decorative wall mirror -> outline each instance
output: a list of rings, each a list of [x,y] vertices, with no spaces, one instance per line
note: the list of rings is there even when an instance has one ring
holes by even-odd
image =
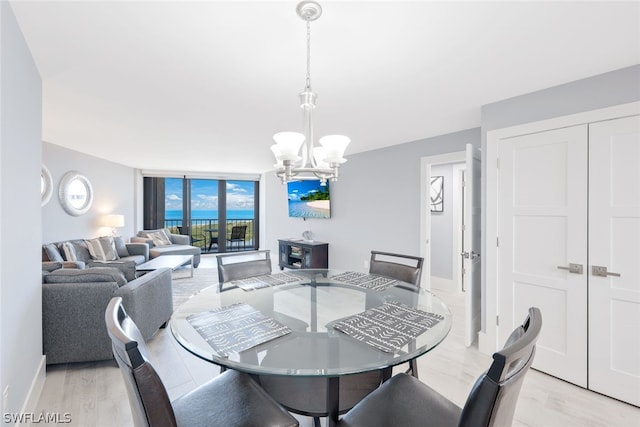
[[[52,195],[53,191],[53,184],[52,177],[47,167],[43,163],[41,170],[41,206],[45,206],[49,201]]]
[[[59,186],[59,199],[63,208],[69,215],[78,216],[87,212],[91,207],[93,200],[93,192],[91,184],[85,176],[75,171],[68,171],[63,177]]]

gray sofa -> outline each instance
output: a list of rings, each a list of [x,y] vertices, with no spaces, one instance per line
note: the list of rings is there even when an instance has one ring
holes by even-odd
[[[171,269],[159,269],[127,282],[119,269],[112,267],[91,267],[84,269],[62,269],[49,272],[43,271],[42,308],[43,334],[43,349],[47,364],[94,361],[112,358],[111,342],[107,333],[104,317],[105,310],[112,297],[122,296],[125,309],[138,326],[145,339],[152,337],[156,331],[167,323],[173,312]]]
[[[104,261],[96,260],[92,258],[85,240],[79,239],[50,243],[42,245],[42,255],[43,269],[51,271],[61,267],[68,268],[74,267],[81,268],[95,266],[105,266],[105,263],[123,269],[133,270],[135,276],[135,266],[143,263],[149,260],[149,246],[143,242],[141,243],[125,243],[121,237],[115,237],[114,242],[117,255],[117,259],[109,261]],[[69,242],[74,248],[75,259],[68,259],[62,245]]]
[[[148,230],[139,231],[136,236],[131,238],[131,243],[146,243],[149,247],[149,257],[152,259],[164,255],[193,255],[193,261],[194,267],[198,267],[200,260],[201,248],[190,245],[190,235],[172,234],[169,229],[165,228],[164,229]],[[170,240],[170,244],[160,245],[155,244],[153,239],[149,237],[149,233],[156,233],[158,232],[163,232]]]

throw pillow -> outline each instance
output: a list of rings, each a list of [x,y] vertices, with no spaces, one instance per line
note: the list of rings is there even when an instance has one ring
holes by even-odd
[[[94,239],[86,240],[85,241],[88,249],[92,259],[103,261],[110,261],[118,259],[118,255],[116,249],[113,237],[102,237]]]
[[[81,261],[86,263],[92,259],[87,246],[84,240],[78,240],[76,241],[71,241],[76,253],[77,261]]]
[[[60,252],[56,246],[55,244],[51,243],[49,244],[43,245],[43,249],[49,261],[57,262],[61,262],[64,260]]]
[[[148,233],[148,237],[151,238],[155,246],[166,246],[171,244],[171,242],[167,235],[162,231],[158,231],[156,232]]]
[[[118,256],[120,258],[128,257],[130,255],[126,246],[124,239],[120,236],[117,236],[113,238]]]
[[[82,269],[61,269],[50,272],[43,276],[44,283],[77,283],[100,282],[116,282],[120,287],[127,283],[123,273],[116,268],[106,267],[91,267],[93,268]]]
[[[64,242],[63,244],[62,242],[62,248],[64,255],[64,259],[67,261],[76,261],[78,260],[74,245],[72,243],[68,242]]]

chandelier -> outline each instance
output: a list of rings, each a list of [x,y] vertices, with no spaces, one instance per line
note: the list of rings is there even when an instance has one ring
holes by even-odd
[[[310,74],[311,58],[310,53],[311,39],[310,24],[322,15],[322,7],[316,1],[303,1],[296,6],[297,14],[306,22],[307,36],[307,67],[305,88],[299,95],[303,111],[304,133],[294,132],[278,132],[272,137],[276,143],[270,148],[277,159],[276,174],[281,180],[283,184],[291,181],[306,180],[320,180],[321,185],[326,185],[327,180],[338,181],[340,165],[347,161],[343,157],[346,148],[350,141],[348,137],[341,135],[328,135],[319,139],[319,145],[314,145],[314,130],[313,113],[316,106],[317,94],[312,91]]]

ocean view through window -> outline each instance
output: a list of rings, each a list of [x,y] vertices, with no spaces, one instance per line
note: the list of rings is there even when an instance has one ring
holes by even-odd
[[[200,247],[203,252],[225,252],[232,249],[226,244],[233,226],[246,226],[245,241],[238,246],[245,250],[251,250],[258,247],[257,222],[258,215],[257,208],[258,181],[220,180],[210,179],[168,178],[155,178],[159,190],[153,194],[157,202],[150,201],[150,206],[157,206],[155,223],[157,228],[163,227],[171,230],[171,232],[190,236],[192,245]],[[232,250],[240,250],[236,244]]]

